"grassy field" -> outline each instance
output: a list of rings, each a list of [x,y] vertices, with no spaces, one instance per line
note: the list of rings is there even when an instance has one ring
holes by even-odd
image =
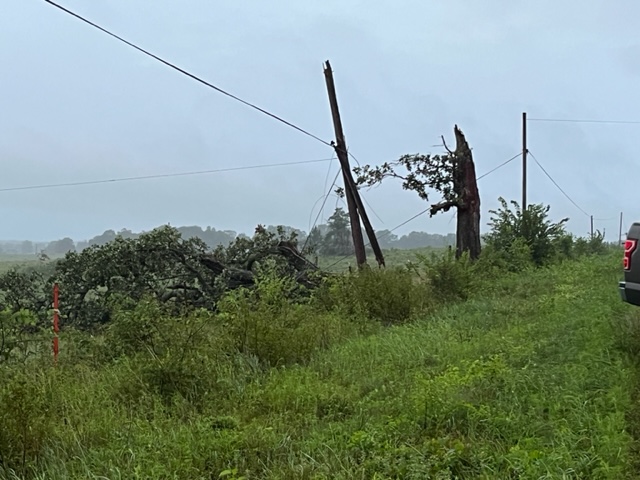
[[[0,274],[4,273],[12,268],[19,267],[27,265],[38,265],[38,258],[34,255],[12,255],[0,254]]]
[[[75,479],[564,479],[639,479],[636,439],[639,430],[637,354],[640,350],[640,315],[619,300],[616,287],[620,269],[618,254],[580,260],[484,282],[469,300],[439,307],[407,324],[382,328],[353,313],[319,315],[312,320],[322,335],[334,335],[325,350],[317,350],[301,364],[262,369],[256,357],[272,355],[274,348],[298,351],[307,337],[274,329],[264,341],[268,349],[242,358],[227,353],[224,334],[215,328],[215,318],[206,318],[207,329],[202,331],[197,319],[162,319],[152,351],[136,350],[111,359],[82,334],[63,337],[61,364],[53,369],[44,357],[14,369],[1,370],[0,450],[4,463],[13,454],[15,471],[0,473],[1,478]],[[102,340],[109,354],[117,345],[130,344],[129,333],[143,328],[134,315],[121,320]],[[297,318],[295,309],[288,312],[287,321],[305,322],[306,309]],[[152,308],[145,318],[156,318]],[[231,314],[221,321],[233,323]]]
[[[408,263],[416,260],[416,255],[429,255],[432,253],[444,252],[445,248],[428,247],[417,249],[387,249],[383,251],[386,265],[391,267],[396,266],[402,266]],[[324,270],[335,272],[345,272],[351,265],[352,269],[356,267],[355,256],[353,255],[348,257],[342,256],[325,256],[319,257],[318,266]],[[376,265],[375,257],[372,252],[367,251],[367,260],[370,265]]]

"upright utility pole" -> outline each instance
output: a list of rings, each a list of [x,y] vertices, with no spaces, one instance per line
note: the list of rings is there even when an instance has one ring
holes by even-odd
[[[54,361],[57,365],[58,358],[59,348],[59,336],[58,338],[59,330],[59,287],[57,282],[54,283],[53,296],[53,351]]]
[[[527,115],[525,111],[522,114],[522,203],[521,208],[523,213],[527,208],[527,156],[528,152],[527,143]]]
[[[618,246],[622,245],[622,239],[623,221],[623,212],[620,212],[619,232],[619,241]]]
[[[594,236],[594,219],[592,214],[590,217],[590,237],[593,238]]]
[[[378,264],[384,266],[384,259],[374,230],[370,222],[351,172],[345,140],[340,116],[332,70],[329,61],[326,61],[324,71],[336,138],[335,150],[341,165],[353,238],[357,263],[359,267],[366,263],[366,254],[360,221],[361,217]]]

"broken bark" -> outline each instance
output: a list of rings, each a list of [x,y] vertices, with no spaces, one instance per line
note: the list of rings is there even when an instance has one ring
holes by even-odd
[[[454,153],[454,166],[453,189],[457,200],[456,258],[460,257],[464,251],[468,251],[470,258],[474,260],[478,258],[481,252],[480,231],[480,199],[472,153],[463,133],[456,124],[454,130],[456,141],[456,147]]]

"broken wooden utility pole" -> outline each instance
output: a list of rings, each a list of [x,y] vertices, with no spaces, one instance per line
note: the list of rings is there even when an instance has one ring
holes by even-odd
[[[357,187],[353,178],[349,163],[348,154],[339,111],[332,70],[329,61],[325,62],[324,71],[336,138],[334,146],[342,171],[354,245],[357,263],[360,268],[366,263],[366,254],[360,221],[361,217],[378,265],[385,266],[384,258],[376,236],[365,209]]]

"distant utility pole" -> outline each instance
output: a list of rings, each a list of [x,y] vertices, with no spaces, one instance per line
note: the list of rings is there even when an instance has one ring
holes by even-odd
[[[523,111],[522,116],[522,204],[521,208],[523,213],[527,208],[527,156],[528,152],[527,143],[527,113]]]
[[[623,225],[623,212],[620,212],[619,232],[619,241],[618,245],[622,245],[622,241]]]
[[[349,214],[357,264],[361,268],[366,262],[366,254],[360,221],[361,217],[378,264],[384,266],[384,258],[372,226],[370,222],[352,175],[339,111],[332,70],[329,61],[325,62],[324,71],[336,138],[334,147],[341,165]]]
[[[594,219],[592,214],[590,217],[590,235],[592,239],[594,236]]]

